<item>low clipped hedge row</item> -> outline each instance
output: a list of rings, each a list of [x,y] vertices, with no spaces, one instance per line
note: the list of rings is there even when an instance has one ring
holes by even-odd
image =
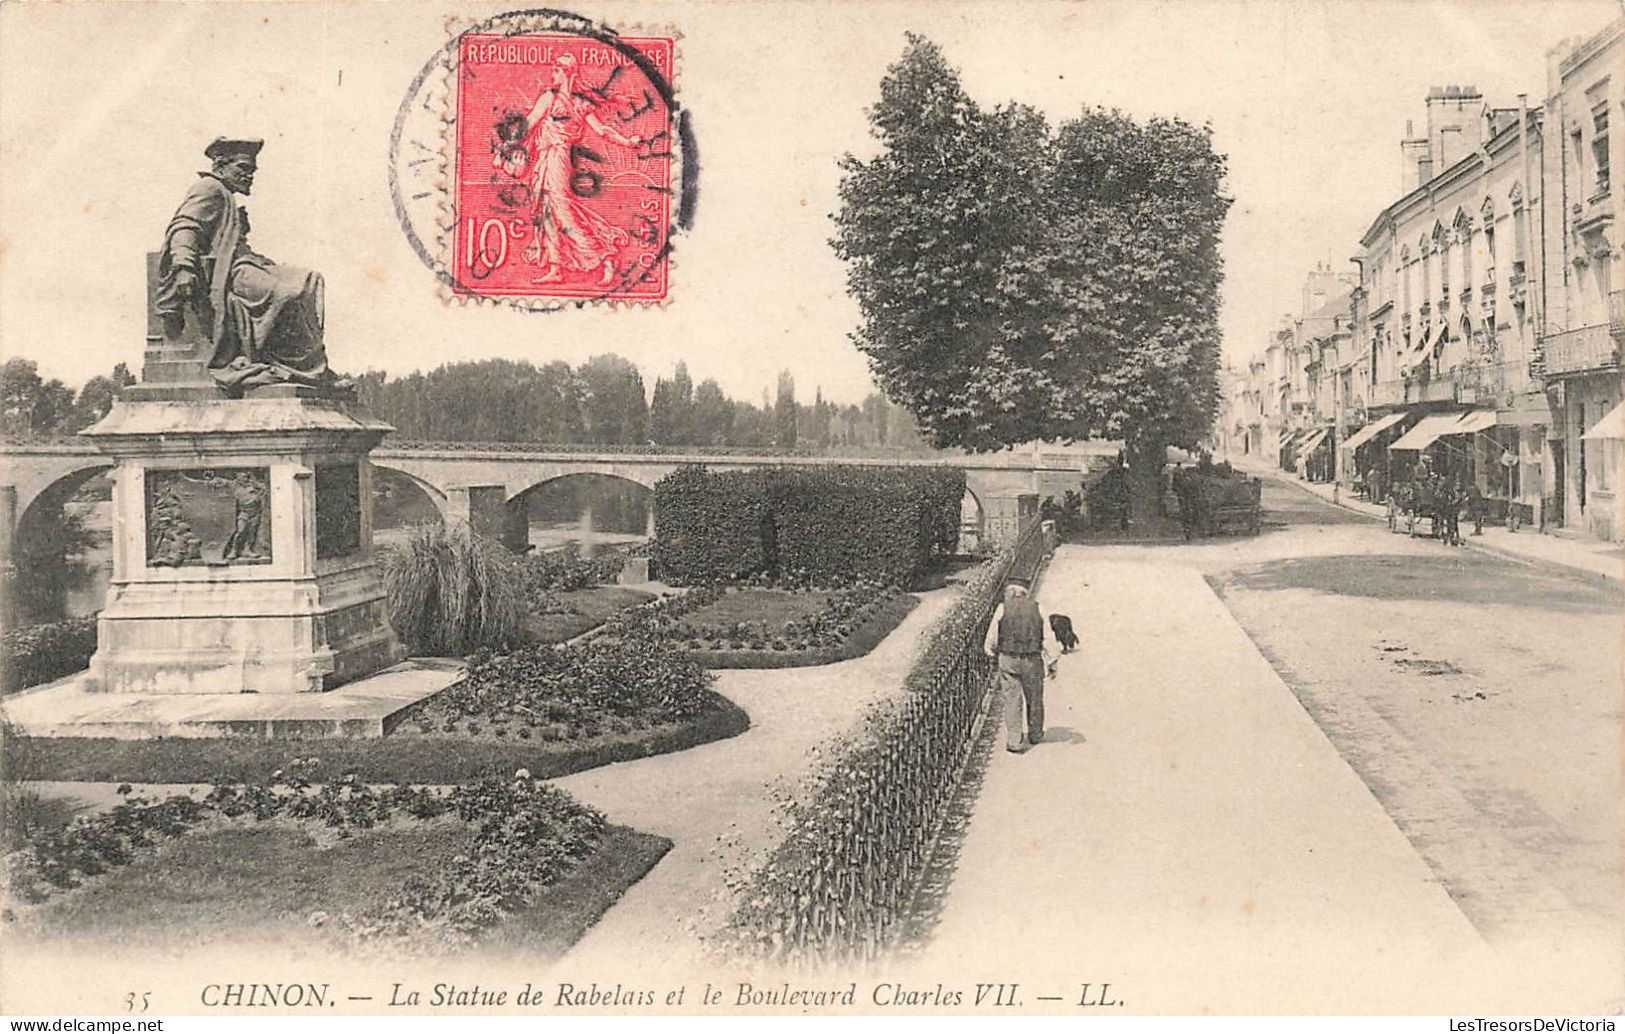
[[[692,585],[759,574],[803,583],[828,584],[868,577],[899,585],[909,585],[936,561],[955,552],[966,478],[959,468],[830,466],[719,473],[700,467],[683,467],[656,484],[654,501],[656,517],[655,558],[662,579],[670,584]]]
[[[879,957],[903,929],[984,714],[993,672],[991,661],[982,653],[982,636],[1009,577],[1032,578],[1048,553],[1048,543],[1035,522],[972,579],[907,677],[908,692],[883,699],[868,709],[857,734],[836,743],[789,806],[789,832],[779,847],[744,883],[723,938],[743,956],[813,965]]]
[[[97,647],[97,617],[87,616],[11,630],[0,636],[0,693],[9,693],[56,679],[84,669]]]

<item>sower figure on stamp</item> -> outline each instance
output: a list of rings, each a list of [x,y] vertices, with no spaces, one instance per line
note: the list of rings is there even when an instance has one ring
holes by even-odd
[[[1042,739],[1044,731],[1044,680],[1055,675],[1055,661],[1045,649],[1044,640],[1047,621],[1024,581],[1013,578],[1006,587],[1004,599],[994,613],[984,643],[985,652],[996,659],[1003,702],[1008,751],[1024,753]]]
[[[192,186],[168,225],[159,264],[157,307],[170,337],[178,337],[187,307],[192,305],[199,325],[215,347],[208,369],[215,382],[230,393],[283,382],[341,389],[350,386],[329,370],[323,339],[324,303],[321,274],[277,263],[255,253],[248,244],[248,214],[234,202],[233,194],[250,194],[263,140],[217,138],[204,151],[213,164]]]
[[[552,66],[551,87],[542,91],[524,120],[525,148],[498,152],[492,163],[516,178],[525,174],[528,160],[535,206],[532,220],[538,234],[524,254],[527,260],[542,267],[537,283],[563,280],[565,266],[576,272],[602,268],[601,287],[612,284],[617,274],[616,257],[619,249],[632,241],[629,232],[616,226],[581,200],[575,160],[589,131],[624,147],[635,148],[643,141],[636,135],[625,135],[599,118],[590,99],[576,88],[577,63],[571,54],[561,54]]]

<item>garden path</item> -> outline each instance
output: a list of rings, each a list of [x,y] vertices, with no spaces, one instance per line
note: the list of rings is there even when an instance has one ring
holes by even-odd
[[[877,648],[863,657],[824,666],[773,670],[722,670],[714,689],[748,712],[752,727],[740,736],[679,752],[602,767],[553,781],[579,799],[604,811],[610,820],[671,839],[676,846],[593,927],[559,966],[578,979],[586,975],[634,984],[636,976],[702,967],[703,935],[726,919],[729,876],[776,845],[783,835],[777,824],[773,785],[791,786],[812,764],[811,748],[853,727],[867,704],[900,689],[924,642],[923,636],[949,609],[960,590],[949,588],[920,594],[920,603]]]
[[[1045,607],[1070,615],[1083,641],[1046,692],[1048,736],[1025,755],[994,751],[935,935],[914,963],[920,980],[1019,980],[1026,1011],[1195,1013],[1452,1011],[1493,1009],[1486,946],[1420,857],[1193,567],[1141,562],[1103,562],[1079,546],[1060,549],[1040,590]],[[1080,1007],[1086,981],[1098,1003],[1104,981],[1116,1006]],[[1012,962],[1005,976],[988,969],[1001,954]]]

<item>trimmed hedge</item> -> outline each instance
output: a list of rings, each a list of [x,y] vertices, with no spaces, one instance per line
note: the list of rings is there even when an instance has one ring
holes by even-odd
[[[900,585],[910,584],[937,559],[951,554],[955,547],[965,482],[963,470],[939,468],[834,467],[780,472],[775,503],[779,572],[820,585],[865,576]],[[952,527],[952,538],[946,537],[945,527]]]
[[[771,525],[767,477],[758,472],[713,473],[699,466],[684,466],[657,482],[654,493],[656,531],[654,557],[659,576],[669,585],[695,585],[713,580],[743,577],[771,567],[773,546],[764,531]]]
[[[655,557],[662,581],[679,586],[758,575],[823,586],[867,577],[906,586],[956,548],[966,475],[959,468],[829,466],[813,468],[786,467],[764,472],[714,473],[699,467],[682,468],[655,485],[656,534]]]
[[[84,669],[97,647],[97,619],[94,615],[7,631],[0,639],[0,693],[7,693],[48,682]]]

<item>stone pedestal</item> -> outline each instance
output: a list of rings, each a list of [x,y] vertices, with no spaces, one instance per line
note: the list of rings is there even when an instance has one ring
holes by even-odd
[[[98,625],[98,645],[84,687],[93,692],[155,694],[317,693],[394,665],[405,654],[388,626],[384,589],[372,552],[371,470],[368,455],[391,427],[358,411],[351,401],[288,385],[259,391],[245,399],[177,398],[117,402],[107,417],[83,433],[113,459],[113,577]]]

